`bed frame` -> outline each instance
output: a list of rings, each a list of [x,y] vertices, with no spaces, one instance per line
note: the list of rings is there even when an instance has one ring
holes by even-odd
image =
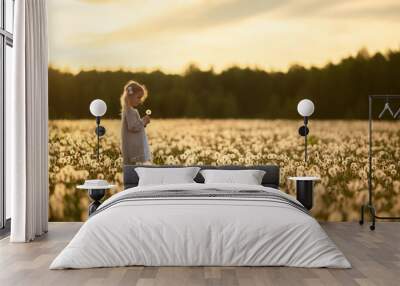
[[[275,165],[267,165],[245,166],[236,166],[232,165],[226,166],[210,166],[202,165],[200,166],[195,166],[204,169],[208,169],[231,170],[244,170],[251,169],[264,170],[266,173],[262,180],[262,185],[268,187],[279,189],[279,179],[280,175],[279,166]],[[174,165],[125,165],[123,169],[123,177],[124,189],[135,187],[138,185],[139,178],[135,170],[136,167],[157,168],[186,167],[188,166]],[[204,179],[202,175],[198,173],[194,180],[198,183],[204,183]]]

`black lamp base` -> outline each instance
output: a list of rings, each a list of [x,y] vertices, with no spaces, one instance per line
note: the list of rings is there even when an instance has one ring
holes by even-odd
[[[311,180],[297,180],[296,183],[296,196],[297,200],[301,202],[304,206],[306,209],[311,210],[313,206],[313,181]]]
[[[106,190],[107,189],[90,189],[89,188],[88,193],[90,197],[93,201],[89,206],[88,213],[89,211],[89,216],[97,210],[97,209],[101,204],[100,200],[104,197]]]

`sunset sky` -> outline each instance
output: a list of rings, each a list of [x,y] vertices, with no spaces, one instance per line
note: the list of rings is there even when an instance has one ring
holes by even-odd
[[[147,1],[127,0],[48,0],[49,21],[50,63],[56,67],[73,71],[93,68],[114,70],[120,68],[136,70],[148,70],[161,69],[166,72],[177,73],[181,72],[192,62],[204,69],[212,67],[217,71],[233,65],[256,67],[269,70],[287,70],[293,63],[321,66],[330,61],[336,62],[343,57],[356,54],[359,49],[365,47],[371,52],[400,48],[400,0],[218,0],[151,0]]]

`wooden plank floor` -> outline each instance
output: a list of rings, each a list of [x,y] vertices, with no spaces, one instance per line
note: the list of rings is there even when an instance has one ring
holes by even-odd
[[[344,285],[400,285],[400,223],[395,222],[377,223],[377,228],[375,232],[369,231],[368,225],[360,226],[356,223],[322,223],[323,227],[344,253],[352,264],[353,268],[348,270],[338,269],[312,269],[281,267],[132,267],[77,270],[48,270],[49,264],[73,236],[80,227],[82,223],[50,223],[49,233],[41,238],[29,244],[10,244],[8,238],[0,240],[0,285],[5,286],[30,285],[66,285],[70,286],[91,285],[138,285],[142,286],[165,285],[169,286],[190,285],[257,285]]]

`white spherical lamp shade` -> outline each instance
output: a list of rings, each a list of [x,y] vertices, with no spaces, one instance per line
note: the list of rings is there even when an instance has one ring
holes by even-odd
[[[312,101],[308,99],[302,99],[298,104],[297,109],[299,114],[304,117],[307,117],[312,115],[314,111],[314,105]]]
[[[90,105],[90,111],[92,115],[96,117],[100,117],[104,115],[105,114],[107,110],[107,106],[105,102],[103,100],[99,99],[96,99],[92,101]]]

